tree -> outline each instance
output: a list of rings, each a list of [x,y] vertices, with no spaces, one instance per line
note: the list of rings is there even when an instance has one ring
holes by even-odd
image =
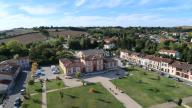
[[[34,75],[37,70],[37,68],[38,64],[35,62],[33,63],[32,64],[31,71],[33,75]]]
[[[181,106],[182,104],[182,99],[180,98],[178,102],[178,105]]]
[[[81,72],[76,72],[75,75],[77,79],[78,77],[78,80],[81,76]]]

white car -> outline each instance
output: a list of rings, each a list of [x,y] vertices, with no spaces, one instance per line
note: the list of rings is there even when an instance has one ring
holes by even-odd
[[[72,79],[72,77],[70,76],[65,76],[65,79]]]

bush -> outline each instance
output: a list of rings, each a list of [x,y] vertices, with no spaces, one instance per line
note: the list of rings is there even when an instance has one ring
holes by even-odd
[[[89,91],[89,93],[95,93],[97,91],[93,88],[90,88]]]
[[[34,84],[34,80],[30,80],[28,83],[29,85],[33,85]]]
[[[182,99],[180,98],[178,102],[178,105],[181,106],[182,104]]]

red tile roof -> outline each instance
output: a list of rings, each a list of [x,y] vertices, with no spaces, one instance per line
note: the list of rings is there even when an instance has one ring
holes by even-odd
[[[71,59],[71,60],[64,58],[65,59],[60,59],[60,60],[63,64],[65,67],[83,67],[84,66],[80,61],[79,59]]]
[[[185,62],[175,61],[170,65],[177,68],[186,70],[187,69],[192,69],[192,64],[189,64]]]
[[[157,57],[153,55],[147,55],[143,58],[148,59],[149,59],[153,61],[162,62],[169,63],[169,64],[173,62],[173,60],[168,58]]]

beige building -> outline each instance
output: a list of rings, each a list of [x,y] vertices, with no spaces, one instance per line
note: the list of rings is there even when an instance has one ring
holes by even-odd
[[[85,72],[88,72],[99,71],[103,70],[103,57],[100,55],[90,55],[88,56],[82,56],[84,57],[80,58],[80,61],[84,64],[85,70]]]
[[[174,61],[170,66],[170,74],[178,77],[186,80],[192,81],[192,64],[187,64],[186,62]]]
[[[116,61],[110,58],[106,59],[105,57],[104,59],[104,52],[101,50],[84,50],[86,51],[81,51],[76,54],[78,58],[76,59],[61,59],[59,60],[59,64],[62,69],[63,70],[65,75],[73,75],[77,72],[87,73],[92,72],[101,71],[105,69],[105,70],[110,69],[116,68],[117,66],[117,65]]]
[[[129,63],[134,64],[140,64],[141,60],[140,62],[140,53],[137,53],[126,50],[122,50],[121,52],[120,50],[120,58],[128,61]]]
[[[81,63],[79,59],[70,59],[72,60],[66,59],[60,59],[59,61],[59,65],[64,72],[64,74],[68,76],[73,75],[77,72],[83,72],[83,70],[84,66],[82,62]]]

